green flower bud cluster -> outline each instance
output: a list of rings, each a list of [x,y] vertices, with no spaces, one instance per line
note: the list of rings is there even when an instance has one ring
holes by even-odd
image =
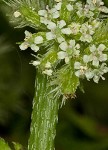
[[[89,81],[92,78],[94,82],[98,83],[98,82],[101,77],[104,80],[103,74],[108,72],[108,68],[106,63],[108,59],[108,54],[107,56],[108,50],[107,45],[102,41],[99,42],[95,40],[96,34],[103,25],[102,15],[107,14],[108,12],[108,8],[104,6],[103,0],[87,0],[86,3],[76,0],[55,0],[55,5],[51,8],[47,5],[45,9],[39,10],[36,12],[35,8],[32,7],[28,14],[28,8],[23,6],[18,10],[13,13],[14,18],[25,18],[26,22],[31,23],[34,28],[38,27],[42,30],[37,33],[30,33],[29,31],[25,31],[25,38],[23,43],[19,46],[21,50],[26,50],[29,46],[32,51],[36,52],[36,60],[31,62],[35,66],[40,70],[42,74],[46,74],[49,77],[51,85],[57,86],[56,91],[64,95],[74,94],[77,88],[80,84],[80,80],[85,78]]]

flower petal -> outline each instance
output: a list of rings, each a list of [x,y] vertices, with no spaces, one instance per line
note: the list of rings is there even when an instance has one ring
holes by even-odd
[[[39,44],[43,43],[43,37],[41,36],[37,36],[36,38],[35,36],[34,42],[35,44]]]
[[[47,32],[46,34],[46,38],[47,40],[51,40],[55,38],[55,34],[54,34],[51,32]]]
[[[90,48],[91,53],[92,52],[96,51],[96,46],[93,44]]]
[[[50,21],[47,26],[48,29],[53,30],[56,28],[56,24],[55,23]]]
[[[36,66],[40,65],[40,61],[34,61],[31,63],[35,66]]]
[[[49,76],[51,76],[53,72],[51,69],[45,69],[47,70],[43,71],[43,73]]]
[[[107,47],[103,44],[100,44],[97,49],[97,50],[102,51]]]
[[[28,48],[29,44],[26,42],[24,42],[19,46],[21,50],[26,50]]]
[[[58,25],[60,29],[64,27],[66,24],[67,23],[63,20],[60,20],[58,23]]]
[[[51,64],[52,63],[48,62],[45,64],[45,68],[51,68]]]
[[[47,17],[47,11],[45,10],[39,10],[38,13],[40,16]]]
[[[83,57],[83,61],[86,63],[88,63],[90,61],[90,57],[88,55],[84,55]]]
[[[72,32],[70,28],[64,28],[60,31],[64,34],[70,35]]]
[[[63,42],[59,45],[60,49],[64,50],[65,52],[68,47],[67,42],[65,41]]]
[[[61,43],[66,40],[61,36],[57,38],[58,42],[59,43]]]
[[[21,13],[19,11],[15,11],[14,13],[14,17],[17,18],[21,16]]]
[[[36,52],[40,49],[39,48],[37,45],[33,44],[32,43],[31,48],[34,52]]]
[[[61,51],[57,53],[58,57],[58,59],[64,59],[67,55],[67,53],[62,51]]]
[[[81,63],[79,62],[75,62],[74,65],[74,69],[80,69]]]
[[[93,66],[98,67],[99,65],[99,60],[97,59],[98,60],[93,60],[93,63],[92,61]]]
[[[60,15],[59,11],[57,11],[53,13],[52,17],[56,19],[57,17],[58,19]]]
[[[71,4],[67,4],[69,5],[66,5],[66,7],[68,11],[72,11],[73,10],[73,6]]]

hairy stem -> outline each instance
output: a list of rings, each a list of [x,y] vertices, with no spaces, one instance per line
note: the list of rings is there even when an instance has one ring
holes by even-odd
[[[58,118],[58,114],[59,102],[57,98],[54,98],[54,95],[48,93],[53,89],[50,89],[52,88],[47,86],[47,77],[42,75],[38,72],[36,78],[36,88],[34,100],[33,105],[32,120],[30,133],[30,137],[28,146],[28,150],[54,150],[54,140],[56,132],[56,125]]]

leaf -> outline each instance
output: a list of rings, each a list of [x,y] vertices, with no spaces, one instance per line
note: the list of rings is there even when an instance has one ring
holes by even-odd
[[[21,144],[13,142],[15,150],[23,150],[23,148]]]
[[[50,7],[52,7],[54,4],[54,0],[38,0],[34,2],[38,4],[38,8],[42,9],[46,9],[44,8],[48,5]],[[33,1],[34,0],[32,0],[32,1]]]
[[[74,95],[79,84],[79,78],[75,76],[74,72],[73,74],[73,70],[69,65],[68,67],[66,66],[64,67],[59,71],[58,78],[58,83],[61,89],[62,93],[67,95],[68,94]]]
[[[41,24],[40,21],[40,17],[37,12],[36,12],[33,10],[28,6],[22,6],[20,9],[21,15],[22,13],[23,18],[25,21],[25,22],[29,24],[29,26],[33,27],[34,28],[40,28]]]
[[[64,20],[69,23],[71,20],[71,12],[67,11],[66,5],[69,3],[65,2],[64,2],[61,7],[60,16],[61,20]]]
[[[57,56],[58,58],[57,53],[57,48],[54,44],[53,46],[49,48],[47,53],[44,55],[43,55],[41,63],[41,67],[44,68],[46,63],[49,62],[53,65],[55,65],[57,60]]]
[[[108,19],[104,21],[103,22],[97,30],[93,38],[94,43],[97,44],[101,44],[99,43],[105,44],[108,48],[108,33],[107,35],[108,31]]]
[[[11,150],[7,143],[3,140],[5,139],[0,138],[0,150]]]

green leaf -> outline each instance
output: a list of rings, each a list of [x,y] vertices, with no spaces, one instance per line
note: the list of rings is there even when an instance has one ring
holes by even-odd
[[[0,150],[11,150],[7,143],[3,140],[5,139],[0,138]]]
[[[58,82],[60,87],[63,94],[69,94],[74,95],[79,84],[79,78],[75,76],[74,72],[73,74],[73,68],[72,70],[71,66],[67,66],[63,67],[59,72],[58,77]]]
[[[66,5],[69,3],[65,2],[64,2],[61,7],[60,16],[61,20],[65,20],[68,24],[71,20],[71,12],[67,11]]]
[[[105,22],[104,20],[103,22],[97,30],[93,38],[94,43],[97,44],[101,44],[99,43],[105,44],[108,48],[108,33],[107,35],[108,31],[108,18]]]
[[[23,148],[21,144],[13,142],[15,150],[22,150]]]
[[[21,8],[20,6],[20,11],[22,15],[24,20],[25,20],[26,24],[32,27],[38,29],[36,28],[41,29],[45,27],[41,25],[40,21],[40,17],[36,11],[32,10],[33,9],[28,6],[22,6]]]
[[[47,6],[52,7],[54,4],[54,0],[37,0],[36,3],[37,3],[39,8],[41,9],[45,9],[46,6],[49,5]]]
[[[55,65],[58,57],[57,54],[57,48],[54,44],[53,46],[49,48],[47,53],[44,55],[43,55],[41,63],[41,68],[43,69],[44,68],[46,63],[49,62],[53,65]]]

